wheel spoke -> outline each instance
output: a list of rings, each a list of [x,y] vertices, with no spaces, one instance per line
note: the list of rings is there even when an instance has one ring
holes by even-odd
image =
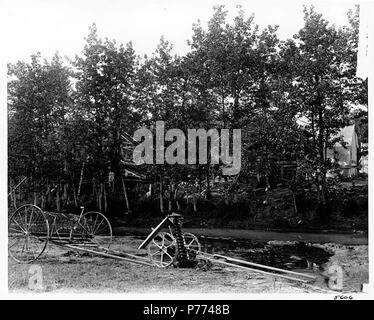
[[[29,243],[27,252],[31,252],[34,257],[34,259],[38,256],[36,255],[34,250],[33,249],[31,243],[30,245]]]
[[[108,227],[107,224],[104,223],[104,224],[94,232],[97,234],[101,234],[101,233],[105,234],[109,234],[110,232]],[[105,220],[102,221],[105,222]]]
[[[15,229],[11,227],[9,227],[9,230],[12,230],[20,234],[23,234],[23,232],[17,229]]]
[[[35,258],[39,257],[38,256],[38,251],[39,253],[41,249],[39,245],[38,246],[38,241],[36,241],[31,244],[35,247],[36,247],[36,251],[33,250]]]
[[[14,243],[10,245],[9,248],[12,248],[14,245],[19,243],[22,238],[18,237],[16,241],[12,242]]]
[[[161,252],[167,253],[167,251],[165,247],[164,246],[161,250]]]
[[[25,231],[28,231],[28,221],[27,216],[28,218],[28,213],[26,209],[26,206],[24,211],[25,211],[24,217],[25,219]]]
[[[25,238],[24,244],[23,244],[21,253],[23,253],[26,246],[26,240]]]
[[[157,254],[160,254],[161,251],[159,249],[159,251],[152,253],[149,254],[152,256],[153,256]]]
[[[30,229],[34,227],[35,226],[37,227],[41,225],[41,224],[44,219],[42,221],[41,218],[38,214],[37,216],[37,214],[33,215],[34,211],[32,212],[32,216],[30,217],[29,228]],[[32,218],[34,215],[34,219]]]
[[[187,249],[187,254],[189,258],[194,259],[196,258],[196,252],[201,250],[201,247],[197,237],[194,235],[190,233],[185,233],[184,235],[183,233],[184,242]]]
[[[171,258],[169,259],[173,259],[173,257],[166,251],[163,252]]]
[[[176,245],[174,243],[175,242],[170,243],[169,245],[165,246],[166,249],[171,247],[172,246]]]
[[[190,240],[192,241],[186,246],[191,246],[192,243],[194,243],[195,239]]]
[[[26,232],[26,230],[22,228],[20,224],[15,220],[14,221],[19,227],[23,232]]]
[[[28,229],[30,229],[31,224],[33,216],[33,214],[34,210],[32,208],[29,221],[28,225]]]
[[[98,220],[98,215],[96,215],[95,221],[92,228],[94,229],[95,225],[96,227],[97,218]]]
[[[86,228],[86,226],[79,222],[78,224],[81,228],[82,226],[82,230],[83,228],[85,232],[86,230],[87,234],[91,234],[91,231],[90,230]]]
[[[156,242],[155,243],[155,239],[153,239],[153,243],[161,250],[162,250],[162,246],[158,246],[160,245]]]
[[[104,219],[102,219],[98,226],[95,228],[92,234],[95,234],[100,225],[104,222]]]

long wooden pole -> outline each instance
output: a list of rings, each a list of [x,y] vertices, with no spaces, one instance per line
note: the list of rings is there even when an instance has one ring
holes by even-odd
[[[127,256],[131,258],[140,259],[138,260],[143,260],[149,263],[149,259],[144,257],[135,255],[136,254],[131,254],[123,252],[122,252],[108,248],[103,247],[99,246],[96,247],[107,252],[108,253],[115,254],[113,255]]]
[[[150,263],[146,263],[148,262],[133,259],[127,258],[117,255],[110,254],[108,253],[100,252],[93,250],[88,249],[77,246],[66,244],[60,244],[56,242],[51,242],[54,244],[58,246],[65,247],[75,250],[86,252],[106,257],[115,259],[122,260],[129,262],[145,265],[150,266],[154,266]]]
[[[216,254],[210,254],[203,252],[199,251],[196,253],[203,255],[211,256],[213,258],[220,258],[234,262],[245,264],[247,265],[261,268],[280,272],[296,275],[306,277],[315,280],[316,278],[317,277],[301,273],[283,269],[278,268],[264,265],[250,262],[248,261],[242,260]]]
[[[20,181],[22,182],[20,182],[12,189],[10,193],[8,193],[8,197],[22,184],[27,180],[27,177],[25,177]]]
[[[276,277],[282,278],[290,280],[297,281],[304,283],[308,283],[308,280],[301,279],[287,276],[286,275],[276,274],[271,272],[263,271],[258,269],[252,268],[245,266],[238,265],[236,264],[223,261],[217,259],[209,258],[205,256],[202,257],[212,262],[212,263],[216,263],[228,266],[237,268],[248,271],[252,271],[258,273],[269,275]]]

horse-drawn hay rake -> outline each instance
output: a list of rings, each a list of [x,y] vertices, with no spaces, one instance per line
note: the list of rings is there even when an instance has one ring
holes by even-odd
[[[27,204],[18,208],[10,217],[8,224],[8,250],[11,257],[19,263],[31,263],[41,256],[49,243],[66,249],[78,251],[139,264],[164,268],[172,265],[184,268],[195,267],[199,260],[208,261],[222,265],[273,276],[306,283],[317,278],[311,275],[258,264],[216,254],[210,254],[202,251],[198,238],[190,233],[183,233],[181,227],[182,216],[175,213],[166,216],[152,231],[137,249],[147,249],[148,257],[137,254],[132,254],[110,248],[113,239],[111,223],[102,213],[93,211],[85,212],[83,206],[80,215],[47,212],[32,204]]]
[[[25,263],[31,263],[41,256],[49,243],[60,245],[70,245],[84,248],[93,247],[101,247],[109,249],[112,239],[112,229],[109,221],[102,213],[93,211],[87,212],[82,208],[80,215],[49,212],[45,211],[34,205],[30,204],[26,204],[18,208],[11,216],[8,223],[8,236],[9,240],[8,247],[9,255],[18,262]]]
[[[180,223],[180,215],[176,214],[168,215],[149,235],[139,248],[147,249],[148,259],[142,256],[117,251],[110,248],[113,239],[111,223],[102,213],[93,211],[85,212],[83,206],[80,215],[50,212],[44,211],[33,204],[27,204],[20,207],[11,215],[8,225],[8,247],[9,255],[16,261],[22,263],[30,263],[38,259],[43,253],[49,243],[58,246],[108,257],[115,258],[137,263],[153,265],[159,267],[166,267],[173,264],[188,265],[190,261],[196,260],[196,252],[201,250],[200,243],[195,235],[188,233],[181,234]],[[164,228],[168,228],[168,232],[160,231]]]

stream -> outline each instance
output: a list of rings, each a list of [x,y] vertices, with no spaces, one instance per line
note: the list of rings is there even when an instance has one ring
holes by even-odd
[[[325,264],[333,254],[321,248],[302,242],[298,242],[282,244],[278,243],[276,244],[247,240],[223,239],[200,236],[199,239],[202,246],[202,251],[215,254],[219,254],[269,266],[290,270],[295,270],[306,269],[316,271],[323,271],[323,264]]]

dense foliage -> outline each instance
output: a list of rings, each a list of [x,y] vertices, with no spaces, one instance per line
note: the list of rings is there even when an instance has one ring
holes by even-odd
[[[348,25],[342,28],[331,25],[311,7],[304,7],[304,27],[291,39],[280,41],[277,37],[277,26],[269,26],[261,31],[252,14],[248,18],[240,8],[232,23],[227,22],[227,13],[223,6],[217,6],[206,29],[199,22],[194,24],[192,37],[188,42],[191,50],[183,56],[173,55],[171,44],[163,37],[152,57],[138,57],[130,44],[118,45],[113,41],[100,39],[95,25],[91,26],[82,54],[67,63],[57,53],[51,61],[43,61],[39,54],[33,55],[30,63],[20,62],[8,65],[9,155],[9,185],[10,191],[24,176],[28,179],[12,195],[13,202],[31,200],[43,207],[56,207],[59,211],[65,206],[92,205],[105,212],[118,201],[123,211],[130,212],[130,205],[148,196],[158,201],[161,211],[181,209],[181,194],[196,207],[196,196],[210,199],[216,176],[221,176],[221,167],[217,165],[150,165],[137,168],[154,183],[147,196],[148,186],[129,182],[124,177],[123,154],[121,150],[125,132],[131,136],[136,129],[145,126],[152,129],[156,120],[165,120],[166,128],[178,128],[185,131],[189,128],[242,128],[242,169],[239,176],[226,180],[223,196],[228,204],[235,198],[240,182],[251,188],[259,186],[252,181],[263,179],[266,189],[274,188],[272,158],[297,161],[300,174],[289,184],[294,193],[299,185],[314,188],[321,213],[326,212],[328,197],[327,171],[331,168],[331,162],[326,157],[326,149],[336,142],[335,135],[344,125],[357,123],[361,141],[367,142],[367,111],[351,111],[356,104],[367,105],[367,82],[355,77],[358,35],[358,7],[348,13]],[[166,198],[169,208],[163,207]]]

